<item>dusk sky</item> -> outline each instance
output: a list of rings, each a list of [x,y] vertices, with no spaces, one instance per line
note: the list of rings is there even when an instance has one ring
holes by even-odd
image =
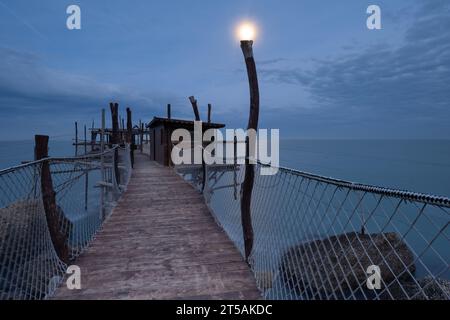
[[[260,128],[280,128],[280,138],[450,138],[450,2],[445,0],[353,1],[313,0],[253,0],[129,1],[0,0],[0,140],[30,139],[37,133],[70,139],[75,119],[81,124],[99,123],[101,108],[108,108],[109,101],[118,101],[122,113],[128,105],[134,112],[134,120],[150,121],[153,116],[164,116],[167,102],[172,104],[172,116],[178,118],[193,118],[188,96],[195,95],[204,117],[207,103],[213,104],[213,121],[225,123],[228,128],[246,128],[249,105],[247,75],[235,28],[242,21],[251,20],[259,27],[254,49],[259,76],[261,96]],[[380,5],[382,14],[382,30],[368,30],[366,26],[367,8],[371,4]],[[68,30],[66,26],[66,9],[71,3],[81,7],[81,30]]]

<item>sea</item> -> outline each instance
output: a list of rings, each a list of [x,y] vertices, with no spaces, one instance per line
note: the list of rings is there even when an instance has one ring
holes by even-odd
[[[280,166],[337,179],[366,184],[442,196],[450,197],[450,140],[323,140],[285,139],[280,141]],[[389,223],[396,224],[413,250],[420,258],[420,263],[416,263],[416,276],[422,278],[431,273],[446,279],[450,279],[450,270],[444,266],[450,259],[450,251],[448,247],[448,212],[437,211],[423,217],[415,222],[412,232],[409,224],[402,225],[395,219],[404,218],[397,215]],[[308,228],[292,230],[290,235],[286,230],[292,229],[291,219],[297,219],[299,213],[295,211],[288,211],[281,206],[277,215],[261,208],[261,218],[266,222],[259,226],[257,217],[252,217],[255,221],[255,234],[260,235],[255,241],[255,248],[270,248],[270,258],[264,257],[267,250],[261,251],[261,256],[256,255],[256,261],[273,269],[277,268],[284,251],[302,241],[302,235]],[[233,190],[222,189],[214,193],[210,204],[216,216],[230,237],[241,251],[243,247],[238,203],[232,200]],[[33,141],[2,141],[0,145],[0,168],[8,168],[33,159]],[[71,141],[51,141],[49,147],[49,156],[75,156],[75,151]],[[98,193],[92,192],[89,201],[93,204],[89,207],[97,213]],[[272,239],[273,235],[292,239],[286,242],[273,243]],[[442,226],[446,226],[441,232],[439,237],[435,237],[436,233]],[[274,289],[271,296],[276,297],[280,292]],[[273,261],[272,265],[265,264],[267,259]],[[280,194],[287,194],[290,190],[284,190]],[[232,183],[232,174],[229,174],[229,182]],[[85,150],[81,146],[80,155]],[[273,194],[265,194],[269,199]],[[261,186],[262,191],[268,186]],[[317,235],[322,238],[328,235]],[[432,241],[432,249],[428,247]],[[308,235],[309,239],[315,235]],[[90,183],[95,183],[91,178]]]
[[[450,140],[319,140],[285,139],[280,141],[280,165],[286,167],[329,177],[355,182],[450,197]],[[34,160],[34,141],[28,141],[0,141],[0,169],[6,168],[17,165],[24,161]],[[72,156],[76,154],[71,141],[49,141],[49,156]],[[83,154],[83,146],[78,150]]]

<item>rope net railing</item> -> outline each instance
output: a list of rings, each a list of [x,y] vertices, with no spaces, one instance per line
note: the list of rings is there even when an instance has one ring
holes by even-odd
[[[128,147],[115,147],[99,153],[70,158],[48,158],[0,171],[0,300],[11,299],[44,299],[52,295],[63,280],[68,265],[59,258],[52,238],[44,206],[41,179],[44,163],[48,164],[55,196],[57,219],[59,232],[65,236],[70,261],[74,260],[91,242],[104,221],[108,218],[116,202],[125,189],[131,174],[130,152]],[[116,178],[115,161],[118,160],[118,169],[119,179]]]
[[[255,178],[251,201],[251,218],[254,236],[252,252],[248,260],[262,294],[267,299],[341,299],[349,300],[400,299],[450,299],[450,227],[450,199],[428,195],[352,183],[281,167],[276,175],[260,175],[260,169],[265,166],[259,162],[254,168]],[[241,188],[245,173],[245,165],[206,165],[206,184],[202,186],[203,166],[176,166],[178,173],[204,193],[205,199],[213,216],[244,256],[244,241],[241,220]],[[379,276],[380,289],[368,287],[368,280],[373,273],[373,266],[380,268],[374,273]]]

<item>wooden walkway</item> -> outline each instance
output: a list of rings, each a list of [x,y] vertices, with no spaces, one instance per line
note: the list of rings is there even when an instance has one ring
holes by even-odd
[[[91,245],[74,263],[81,268],[81,290],[67,290],[64,282],[54,298],[59,299],[256,299],[261,298],[253,275],[237,250],[227,236],[215,222],[204,203],[202,195],[170,169],[151,161],[144,155],[136,154],[135,168],[127,190]]]

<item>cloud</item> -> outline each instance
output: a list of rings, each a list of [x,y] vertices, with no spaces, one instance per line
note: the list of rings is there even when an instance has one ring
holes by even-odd
[[[450,78],[450,3],[442,0],[432,0],[423,5],[414,16],[404,36],[404,41],[396,47],[379,45],[366,48],[359,52],[355,52],[337,57],[332,60],[317,61],[309,71],[299,68],[276,68],[262,67],[261,74],[265,80],[287,84],[296,84],[308,90],[317,109],[323,111],[331,112],[336,115],[359,121],[381,120],[385,121],[410,120],[412,125],[419,122],[436,123],[450,120],[450,92],[449,88]]]
[[[0,116],[11,121],[35,120],[27,127],[26,136],[31,136],[37,130],[41,130],[50,124],[56,133],[67,130],[67,126],[77,119],[92,119],[95,115],[97,119],[101,107],[107,108],[110,101],[117,101],[121,103],[121,107],[130,106],[136,111],[144,113],[150,117],[169,101],[178,101],[178,97],[169,93],[147,92],[138,92],[123,85],[97,80],[91,77],[62,71],[47,67],[39,56],[7,48],[0,47]],[[0,128],[3,138],[11,135],[11,125],[7,125]],[[54,123],[59,121],[63,121],[58,128]],[[15,130],[15,134],[21,135],[21,131]]]

